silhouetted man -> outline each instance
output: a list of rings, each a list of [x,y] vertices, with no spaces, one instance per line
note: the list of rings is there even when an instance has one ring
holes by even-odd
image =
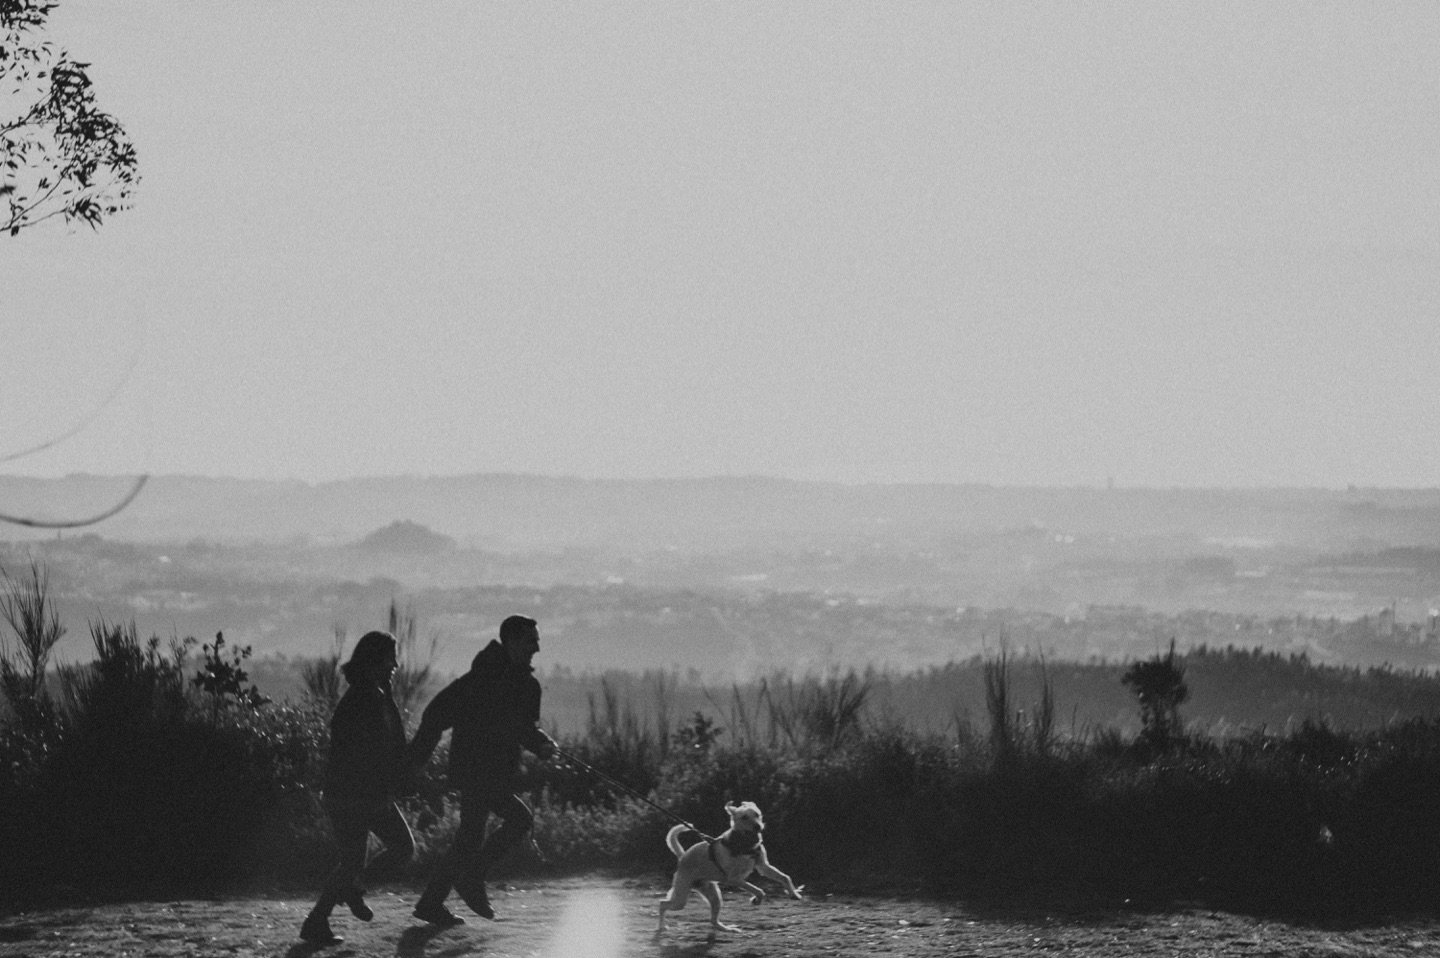
[[[539,647],[538,625],[533,618],[513,614],[502,622],[498,637],[477,654],[469,671],[439,692],[424,710],[421,724],[408,749],[408,765],[417,771],[427,761],[445,730],[451,730],[449,781],[460,792],[460,824],[451,849],[437,866],[415,909],[415,917],[434,924],[449,925],[464,923],[444,905],[452,887],[481,918],[494,919],[484,884],[490,868],[524,839],[533,825],[533,814],[514,792],[522,747],[544,760],[554,754],[556,743],[539,727],[541,689],[530,664]],[[486,822],[491,812],[502,818],[502,826],[485,842]]]

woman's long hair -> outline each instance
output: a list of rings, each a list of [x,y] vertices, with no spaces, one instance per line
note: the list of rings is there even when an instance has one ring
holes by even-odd
[[[353,686],[365,680],[365,676],[375,674],[375,667],[389,658],[393,659],[397,652],[397,641],[388,631],[369,631],[361,637],[354,648],[349,660],[340,667],[347,682]],[[380,686],[388,691],[389,679],[388,674],[381,676]]]

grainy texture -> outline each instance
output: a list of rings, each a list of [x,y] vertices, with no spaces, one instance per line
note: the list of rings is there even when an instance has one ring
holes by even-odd
[[[597,878],[512,884],[493,893],[499,920],[485,923],[451,902],[469,924],[439,932],[410,918],[414,894],[405,888],[373,891],[374,922],[362,925],[339,908],[332,925],[345,942],[319,950],[296,940],[309,900],[271,897],[126,903],[25,912],[0,919],[0,955],[39,958],[119,958],[123,956],[334,956],[338,958],[445,958],[468,955],[514,958],[613,958],[620,956],[741,958],[915,956],[921,958],[1055,954],[1078,956],[1278,956],[1282,958],[1440,955],[1440,925],[1417,919],[1359,928],[1324,929],[1200,909],[1141,915],[1050,916],[1042,912],[999,914],[956,904],[911,901],[888,897],[820,896],[800,903],[777,897],[755,909],[739,893],[728,892],[722,919],[743,929],[709,939],[705,903],[694,897],[684,911],[671,914],[666,935],[655,939],[655,904],[665,888],[658,877],[654,882]]]

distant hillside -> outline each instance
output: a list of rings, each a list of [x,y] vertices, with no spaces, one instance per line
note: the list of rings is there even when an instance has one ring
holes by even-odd
[[[357,544],[358,548],[373,552],[430,555],[451,551],[457,547],[454,538],[434,532],[422,525],[406,520],[400,520],[375,531],[361,539]]]
[[[323,483],[156,476],[130,508],[94,529],[108,538],[138,541],[282,541],[307,538],[320,542],[346,543],[399,520],[412,521],[467,545],[497,550],[644,549],[820,548],[870,542],[919,550],[964,535],[1011,531],[1148,536],[1185,535],[1338,549],[1440,545],[1440,490],[1309,489],[1193,490],[993,487],[982,485],[848,485],[760,478],[724,478],[630,481],[487,474],[451,477],[378,477]],[[93,514],[119,498],[128,486],[127,478],[78,475],[55,480],[0,475],[0,511],[55,519]],[[10,526],[1,535],[15,540],[37,533]]]

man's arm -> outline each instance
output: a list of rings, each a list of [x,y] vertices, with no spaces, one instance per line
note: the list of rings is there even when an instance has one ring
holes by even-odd
[[[526,697],[520,730],[519,740],[522,747],[543,760],[548,759],[555,754],[557,746],[553,739],[540,727],[540,688],[536,682]]]
[[[407,747],[406,754],[406,767],[412,769],[423,767],[438,744],[442,734],[453,726],[454,720],[452,702],[454,698],[453,684],[441,690],[423,711],[420,725],[415,735]]]
[[[554,755],[558,744],[542,729],[537,725],[525,726],[521,740],[522,746],[542,760],[548,759]]]

